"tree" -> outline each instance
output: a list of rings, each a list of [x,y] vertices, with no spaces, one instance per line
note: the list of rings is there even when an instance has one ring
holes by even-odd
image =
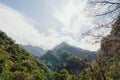
[[[96,16],[102,16],[106,15],[104,16],[110,15],[118,17],[117,16],[119,15],[120,11],[120,0],[93,0],[89,1],[89,3],[95,6],[98,5],[100,6],[100,8],[105,6],[106,8],[106,10],[102,13],[97,14]]]
[[[91,0],[89,1],[88,2],[88,6],[86,7],[90,14],[92,14],[94,17],[95,21],[94,25],[95,23],[95,27],[84,33],[85,36],[92,36],[90,37],[94,38],[95,41],[92,43],[98,43],[100,42],[102,38],[106,36],[108,30],[110,32],[111,29],[113,24],[115,23],[120,15],[120,0]],[[97,34],[93,33],[96,31],[98,32],[99,29],[101,31]],[[104,28],[104,33],[103,31]]]
[[[44,70],[40,69],[42,70],[37,71],[35,75],[34,76],[34,80],[46,80],[45,74]]]
[[[53,79],[54,80],[72,80],[72,75],[70,75],[68,71],[66,69],[62,69],[58,74],[58,72],[54,72]]]

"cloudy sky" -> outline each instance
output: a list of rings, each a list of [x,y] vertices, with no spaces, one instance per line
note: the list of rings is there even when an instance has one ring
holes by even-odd
[[[87,0],[23,0],[0,0],[0,30],[2,30],[4,31],[18,43],[21,44],[28,44],[41,47],[45,49],[50,49],[57,45],[58,44],[64,41],[67,42],[72,45],[80,47],[85,49],[92,50],[96,50],[99,48],[99,44],[91,44],[86,41],[88,39],[90,39],[90,37],[83,37],[82,34],[90,29],[94,26],[92,17],[90,17],[85,8]]]

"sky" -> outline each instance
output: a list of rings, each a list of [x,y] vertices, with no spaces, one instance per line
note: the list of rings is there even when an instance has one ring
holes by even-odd
[[[87,4],[87,0],[23,0],[0,0],[0,30],[4,31],[18,43],[21,44],[27,44],[35,46],[44,48],[45,49],[51,49],[63,41],[75,46],[93,51],[98,50],[100,46],[98,45],[100,44],[92,44],[87,41],[89,38],[89,40],[93,40],[91,37],[87,36],[86,37],[82,35],[84,33],[96,25],[92,23],[94,22],[94,21],[92,17],[89,17],[89,14],[85,8]]]

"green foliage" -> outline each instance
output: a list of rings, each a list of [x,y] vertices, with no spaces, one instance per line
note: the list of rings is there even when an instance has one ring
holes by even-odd
[[[120,68],[120,63],[119,65],[120,61],[116,61],[118,62],[113,63],[113,65],[111,65],[109,69],[110,69],[109,73],[108,73],[110,77],[111,78],[115,80],[116,80],[120,79],[120,70],[119,72]]]
[[[54,51],[49,51],[44,55],[42,56],[42,60],[43,60],[45,64],[46,62],[46,64],[49,68],[53,70],[57,69],[57,67],[59,63],[59,58],[57,55],[56,56]]]
[[[120,58],[119,54],[114,53],[114,54],[115,55],[111,56],[113,54],[110,54],[106,56],[105,57],[103,53],[102,52],[96,60],[94,64],[89,64],[89,68],[88,68],[82,72],[81,72],[79,76],[79,80],[119,80],[120,78]]]
[[[35,60],[35,57],[30,54],[30,53],[23,49],[17,44],[15,44],[15,41],[14,41],[5,34],[4,32],[0,31],[0,80],[45,80],[45,77],[44,70],[40,69],[37,64]],[[35,79],[36,78],[38,79]]]
[[[72,80],[72,75],[70,75],[68,71],[65,69],[63,69],[59,72],[61,73],[54,72],[53,79],[51,80]]]
[[[34,80],[45,80],[46,78],[45,79],[45,74],[43,70],[40,70],[36,72],[34,76]]]
[[[4,80],[5,79],[0,76],[0,80]]]
[[[87,66],[83,60],[82,60],[78,57],[74,56],[70,53],[66,51],[62,51],[64,52],[58,54],[57,52],[53,51],[48,51],[44,56],[43,54],[42,60],[47,64],[48,68],[49,68],[54,71],[60,71],[65,68],[66,69],[72,74],[77,75],[78,75],[80,71],[87,67]]]

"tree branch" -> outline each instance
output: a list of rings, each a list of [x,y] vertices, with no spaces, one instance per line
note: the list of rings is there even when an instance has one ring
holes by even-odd
[[[89,1],[92,3],[102,3],[113,4],[117,4],[120,5],[120,2],[116,2],[116,3],[115,2],[105,1]]]

